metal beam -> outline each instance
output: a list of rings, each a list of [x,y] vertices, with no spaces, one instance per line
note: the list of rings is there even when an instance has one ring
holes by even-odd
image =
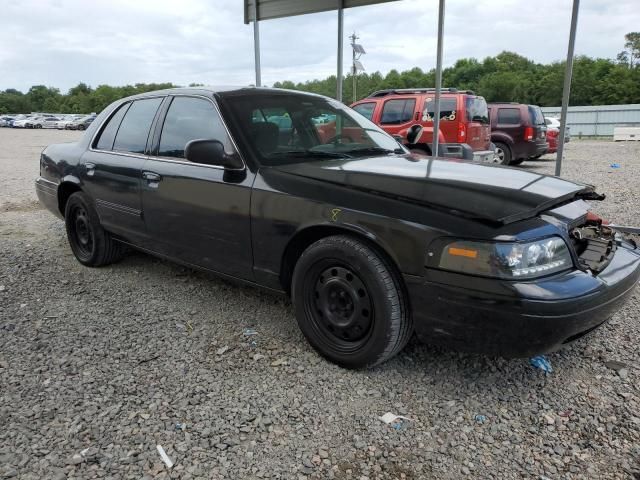
[[[246,25],[256,18],[255,12],[252,7],[254,2],[259,4],[259,13],[258,20],[265,20],[277,18],[281,18],[299,15],[335,10],[339,8],[339,0],[244,0],[244,21]],[[398,0],[342,0],[342,8],[350,8],[384,3]]]
[[[558,142],[555,175],[560,177],[564,151],[565,137],[567,121],[567,113],[570,95],[570,91],[574,56],[574,49],[580,0],[573,0],[573,5],[571,21],[569,41],[567,54],[563,92],[560,121],[561,122]]]
[[[442,86],[442,69],[444,22],[445,10],[445,0],[439,0],[438,15],[438,27],[437,50],[435,89],[436,87],[434,102],[433,136],[432,145],[432,157],[436,157],[438,154],[440,115],[440,93]]]
[[[254,20],[254,46],[255,68],[255,85],[259,88],[261,85],[261,74],[260,51],[259,26],[259,20]],[[255,19],[259,19],[258,12],[258,2],[254,0],[253,7],[253,18]]]
[[[339,3],[338,8],[338,29],[337,62],[337,76],[336,99],[342,103],[343,79],[343,39],[344,35],[343,31],[344,23],[343,0],[338,0]]]

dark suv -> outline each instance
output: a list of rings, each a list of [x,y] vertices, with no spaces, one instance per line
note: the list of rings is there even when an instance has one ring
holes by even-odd
[[[539,106],[514,103],[489,103],[489,110],[491,129],[491,140],[495,144],[497,161],[505,165],[517,165],[530,158],[542,155],[548,151],[548,145],[546,135],[547,128],[545,122],[544,116]]]

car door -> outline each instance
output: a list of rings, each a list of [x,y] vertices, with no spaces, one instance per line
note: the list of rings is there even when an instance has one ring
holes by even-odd
[[[173,97],[164,117],[158,121],[154,138],[154,152],[145,163],[143,168],[142,205],[146,227],[155,251],[176,259],[221,273],[249,280],[253,279],[250,225],[250,202],[253,174],[246,169],[238,170],[228,170],[219,166],[194,163],[185,159],[185,147],[191,140],[210,139],[221,141],[227,155],[239,155],[212,98],[182,95]]]
[[[102,224],[107,230],[120,235],[133,243],[140,244],[147,233],[142,217],[140,186],[142,168],[147,156],[146,152],[150,129],[163,97],[154,97],[141,99],[121,105],[100,128],[90,147],[82,157],[79,175],[83,184],[83,188],[93,199]]]

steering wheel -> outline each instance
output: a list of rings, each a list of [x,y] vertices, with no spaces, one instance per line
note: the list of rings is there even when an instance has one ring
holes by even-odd
[[[327,144],[336,142],[336,141],[345,138],[343,139],[348,139],[348,143],[354,143],[354,142],[353,138],[347,135],[342,134],[338,134],[326,141]]]

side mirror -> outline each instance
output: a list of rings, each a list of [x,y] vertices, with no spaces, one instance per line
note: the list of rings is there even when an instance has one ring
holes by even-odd
[[[415,124],[408,129],[407,134],[407,142],[410,144],[417,144],[420,139],[423,132],[423,128],[420,124]]]
[[[240,169],[244,166],[237,156],[227,155],[224,150],[224,146],[221,142],[216,140],[199,139],[190,141],[185,148],[185,158],[191,162],[208,165],[213,165],[233,169]]]

